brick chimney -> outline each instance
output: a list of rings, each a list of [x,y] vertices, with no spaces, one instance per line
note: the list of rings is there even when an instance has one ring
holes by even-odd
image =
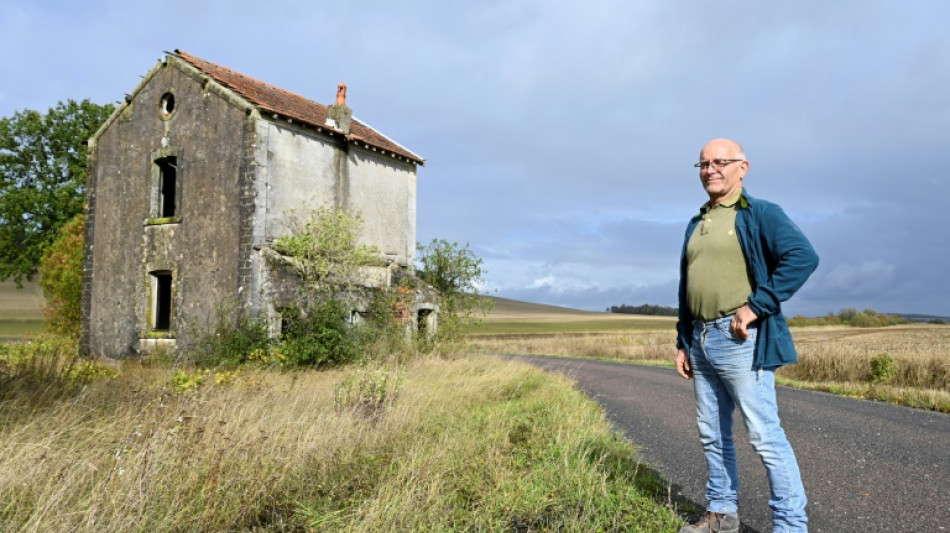
[[[334,128],[346,134],[350,134],[350,129],[352,117],[352,113],[350,108],[346,106],[346,84],[341,82],[338,86],[336,100],[334,105],[329,106],[328,111],[328,115],[326,125]]]

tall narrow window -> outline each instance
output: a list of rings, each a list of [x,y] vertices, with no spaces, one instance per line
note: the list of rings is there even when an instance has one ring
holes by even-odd
[[[153,295],[153,319],[152,330],[169,331],[171,324],[172,294],[172,272],[164,271],[151,272],[152,279]]]
[[[176,199],[177,177],[177,158],[173,156],[157,159],[154,163],[158,166],[159,176],[158,184],[159,192],[159,211],[158,216],[163,218],[176,216]]]

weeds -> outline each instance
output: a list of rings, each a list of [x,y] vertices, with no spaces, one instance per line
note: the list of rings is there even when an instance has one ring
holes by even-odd
[[[400,292],[397,288],[390,290],[379,290],[374,294],[366,322],[355,324],[348,321],[348,308],[342,300],[329,297],[317,300],[304,310],[296,306],[288,306],[281,310],[282,329],[280,338],[272,338],[265,318],[232,311],[226,305],[219,308],[214,326],[206,333],[197,325],[192,328],[198,341],[180,352],[180,359],[203,368],[232,369],[247,363],[276,368],[328,368],[359,361],[381,361],[394,356],[400,361],[414,355],[425,340],[409,335],[406,322],[402,320],[397,311],[406,307],[405,298],[399,299]]]
[[[351,410],[356,413],[367,418],[376,419],[386,410],[392,407],[397,398],[405,376],[401,370],[391,371],[384,368],[368,369],[364,367],[350,371],[336,388],[335,395],[335,406],[338,411]]]
[[[78,357],[76,340],[66,337],[46,335],[25,343],[0,343],[0,400],[21,397],[30,398],[37,402],[46,402],[74,394],[87,384],[98,379],[115,377],[115,372],[99,362]]]
[[[9,397],[0,429],[0,531],[65,531],[105,533],[135,531],[200,532],[249,531],[524,531],[545,528],[554,531],[675,531],[680,522],[642,475],[632,446],[610,431],[601,411],[562,378],[549,376],[527,366],[486,359],[443,360],[432,358],[416,360],[400,369],[368,365],[325,371],[275,372],[247,367],[238,371],[192,371],[125,361],[114,381],[93,380],[77,396],[50,401],[42,412],[28,407],[22,397]],[[8,413],[29,409],[30,416],[11,417]],[[168,384],[177,383],[186,393],[178,393]]]
[[[169,385],[173,391],[182,394],[188,394],[196,392],[200,386],[204,383],[210,371],[205,371],[191,372],[184,370],[177,370],[169,381]]]
[[[222,305],[218,308],[211,328],[206,332],[198,326],[193,327],[193,336],[198,339],[194,346],[186,347],[188,358],[199,366],[232,368],[248,362],[253,354],[262,352],[266,353],[273,343],[266,322],[257,317],[248,315],[242,312],[232,312],[229,306]]]

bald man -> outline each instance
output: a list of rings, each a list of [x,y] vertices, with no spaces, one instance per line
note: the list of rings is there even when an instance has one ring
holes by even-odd
[[[734,533],[739,531],[738,502],[739,483],[733,436],[733,416],[736,406],[742,415],[751,442],[765,465],[770,483],[774,533],[807,532],[806,497],[797,461],[780,423],[775,396],[774,370],[798,359],[780,304],[792,296],[817,267],[818,257],[806,237],[777,205],[749,196],[742,184],[750,165],[740,144],[728,139],[715,139],[703,146],[697,165],[700,179],[709,199],[687,225],[681,260],[676,368],[681,376],[694,382],[697,424],[709,474],[706,490],[707,512],[698,523],[684,526],[679,533]]]

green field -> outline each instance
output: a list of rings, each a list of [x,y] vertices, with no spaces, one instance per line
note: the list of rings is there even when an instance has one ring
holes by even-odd
[[[0,340],[5,340],[26,339],[42,331],[44,327],[43,320],[0,320]]]
[[[23,289],[18,289],[12,281],[0,282],[0,339],[21,339],[29,337],[43,328],[42,320],[43,316],[43,299],[41,291],[35,283],[24,283]]]

